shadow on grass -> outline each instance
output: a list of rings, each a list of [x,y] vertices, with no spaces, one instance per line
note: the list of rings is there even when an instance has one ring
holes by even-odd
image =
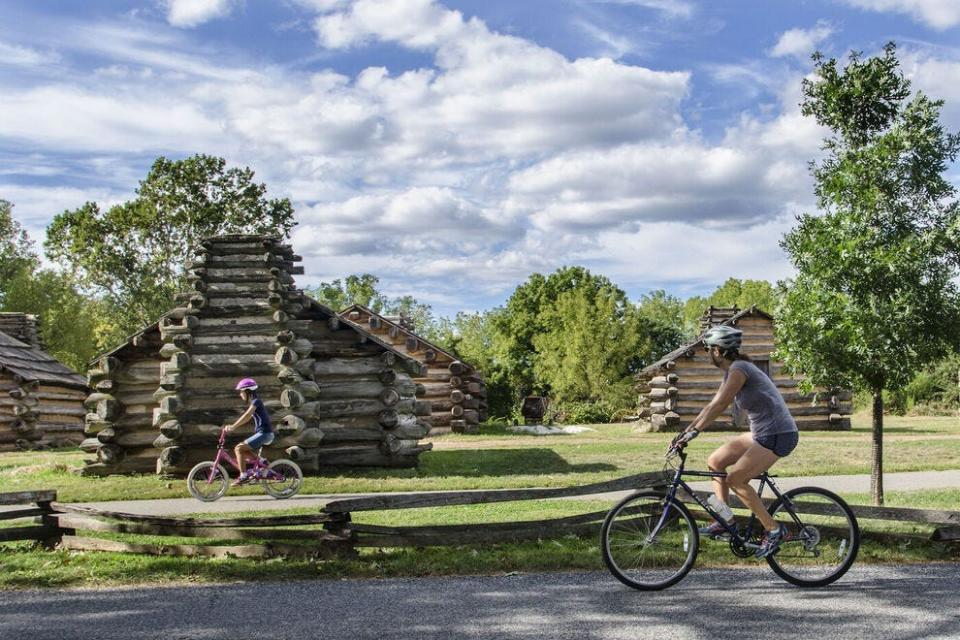
[[[380,469],[367,467],[341,468],[322,475],[377,477],[445,477],[449,476],[472,477],[553,474],[573,474],[595,472],[617,471],[620,467],[606,463],[571,464],[559,454],[549,448],[524,448],[520,449],[482,449],[431,451],[420,455],[419,466],[415,469]]]

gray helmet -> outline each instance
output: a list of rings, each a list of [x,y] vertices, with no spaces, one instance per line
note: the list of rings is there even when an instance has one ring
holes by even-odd
[[[726,325],[717,325],[706,331],[703,336],[703,341],[706,346],[710,347],[717,346],[723,351],[734,350],[739,350],[742,340],[742,331]]]

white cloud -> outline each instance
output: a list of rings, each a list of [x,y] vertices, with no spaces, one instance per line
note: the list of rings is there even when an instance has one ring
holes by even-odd
[[[643,7],[661,11],[672,17],[689,18],[695,13],[695,7],[694,3],[684,0],[589,0],[596,3],[630,5]]]
[[[955,0],[840,0],[846,4],[863,9],[884,12],[891,12],[911,15],[914,20],[940,30],[951,28],[960,24],[960,4]]]
[[[0,41],[0,65],[19,66],[25,66],[29,67],[47,64],[53,64],[59,61],[59,57],[56,53],[39,51],[35,49],[15,44],[7,43]]]
[[[177,27],[191,28],[212,20],[229,15],[233,10],[237,0],[165,0],[167,11],[167,19],[170,24]]]
[[[777,57],[789,56],[806,59],[816,50],[819,44],[833,34],[833,28],[827,23],[821,21],[813,29],[802,29],[798,28],[788,30],[782,34],[770,52],[770,56]]]

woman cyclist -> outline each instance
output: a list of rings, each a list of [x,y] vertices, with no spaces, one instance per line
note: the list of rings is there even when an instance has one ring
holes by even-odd
[[[232,424],[225,428],[229,432],[248,422],[252,417],[254,424],[254,434],[235,447],[235,453],[238,467],[242,472],[232,486],[240,485],[254,478],[252,473],[245,470],[245,461],[255,456],[255,450],[272,443],[274,439],[274,435],[268,413],[263,403],[256,394],[258,386],[255,380],[251,378],[244,378],[237,383],[235,390],[239,392],[242,399],[249,404],[245,412]]]
[[[727,471],[726,478],[714,478],[714,493],[723,506],[727,503],[731,490],[752,510],[766,530],[755,556],[760,558],[776,553],[786,534],[786,528],[777,524],[769,514],[749,481],[768,469],[781,458],[790,454],[797,445],[799,436],[797,426],[777,388],[768,376],[751,362],[747,355],[739,353],[743,332],[727,325],[717,325],[704,333],[703,342],[713,364],[724,371],[724,380],[715,396],[686,429],[686,440],[690,440],[708,427],[733,402],[749,415],[751,430],[720,447],[709,456],[707,464],[712,471]],[[719,538],[727,534],[721,522],[714,522],[700,530],[702,534]]]

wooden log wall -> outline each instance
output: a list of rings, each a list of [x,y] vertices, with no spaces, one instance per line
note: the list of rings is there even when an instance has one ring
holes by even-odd
[[[414,382],[423,387],[422,399],[431,403],[431,413],[423,419],[431,426],[431,435],[450,431],[472,433],[479,431],[479,424],[487,419],[487,395],[482,376],[474,368],[419,337],[399,322],[379,315],[357,305],[342,314],[345,318],[357,323],[401,351],[423,363],[427,368],[424,376],[414,378]]]
[[[640,394],[640,416],[649,420],[654,431],[676,431],[688,426],[715,394],[723,379],[722,371],[715,367],[701,345],[697,344],[674,359],[666,362],[656,371],[640,379],[637,388]],[[771,320],[761,316],[746,316],[738,319],[736,324],[744,333],[742,351],[755,360],[768,360],[769,375],[781,393],[800,430],[850,430],[851,391],[818,390],[810,394],[802,394],[797,390],[798,382],[783,372],[781,363],[768,359],[775,346]],[[749,430],[749,422],[745,417],[736,425],[732,405],[715,422],[711,429],[735,430]],[[720,310],[712,309],[714,316],[728,318]]]
[[[6,371],[0,371],[0,451],[26,450],[37,447],[43,436],[37,425],[38,415],[36,410],[38,402],[35,395],[39,385],[37,381],[27,382],[19,376]]]
[[[40,330],[38,316],[31,314],[12,312],[2,312],[0,315],[0,333],[4,333],[30,346],[38,348],[42,350],[44,347]]]
[[[154,410],[157,404],[156,394],[163,369],[167,364],[160,356],[160,337],[158,326],[150,329],[132,338],[124,348],[113,354],[101,357],[88,372],[88,383],[92,391],[84,403],[87,410],[84,431],[85,438],[80,446],[83,451],[97,455],[83,469],[84,475],[100,475],[155,472],[158,450],[154,443],[157,436],[154,420]]]

